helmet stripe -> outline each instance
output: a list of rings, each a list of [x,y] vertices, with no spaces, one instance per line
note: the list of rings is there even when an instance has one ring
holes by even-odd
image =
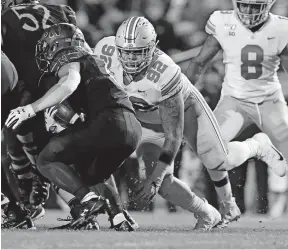
[[[140,19],[140,17],[132,17],[128,22],[127,27],[126,25],[125,39],[127,43],[132,42],[135,38],[135,32],[137,24]]]

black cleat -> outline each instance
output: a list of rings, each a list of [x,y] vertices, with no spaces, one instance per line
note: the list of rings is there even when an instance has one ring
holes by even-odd
[[[36,229],[35,225],[31,218],[28,216],[23,214],[19,215],[20,214],[16,215],[17,214],[13,211],[8,211],[7,215],[3,215],[2,217],[4,218],[2,225],[1,223],[1,228],[4,229],[29,229],[33,230]]]
[[[49,196],[50,184],[43,178],[37,175],[36,174],[33,178],[32,183],[32,188],[31,192],[29,196],[29,203],[35,206],[42,205],[48,200]]]
[[[75,207],[71,212],[72,217],[65,221],[71,221],[68,224],[58,227],[52,229],[62,229],[81,230],[86,229],[93,230],[91,229],[98,230],[99,230],[99,225],[96,219],[97,216],[103,209],[106,210],[107,206],[105,199],[99,196],[100,197],[90,199],[90,200]]]
[[[134,230],[130,223],[126,220],[125,220],[120,223],[116,225],[115,224],[113,228],[117,231],[130,231],[128,232],[134,231]]]
[[[93,230],[97,231],[100,230],[100,227],[98,222],[96,216],[90,215],[92,216],[89,216],[81,226],[81,227],[77,228],[80,230]],[[71,223],[73,222],[73,218],[69,216],[68,215],[67,219],[61,219],[59,218],[56,220],[61,221],[69,221],[69,223],[62,225],[61,226],[52,228],[54,230],[67,229],[67,230],[71,229]]]

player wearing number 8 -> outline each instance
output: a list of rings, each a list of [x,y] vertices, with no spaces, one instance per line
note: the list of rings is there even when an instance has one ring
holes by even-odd
[[[283,68],[288,69],[287,61],[288,49],[288,19],[284,17],[275,15],[269,11],[276,0],[233,0],[234,10],[228,11],[216,11],[212,14],[207,22],[205,29],[209,35],[201,50],[197,56],[192,59],[189,72],[196,82],[208,62],[216,55],[218,51],[223,50],[223,60],[225,67],[225,73],[222,91],[220,100],[214,112],[221,129],[224,140],[228,142],[232,140],[251,124],[254,123],[269,137],[274,145],[282,152],[287,160],[288,158],[288,112],[277,74],[281,60]],[[271,165],[271,159],[279,159],[279,163],[285,162],[280,154],[271,153],[271,155],[262,160],[269,164],[282,177],[285,173],[287,167],[283,164],[275,165]],[[259,137],[255,137],[260,141],[267,141],[267,145],[271,144],[268,138],[261,140],[265,137],[263,134]]]

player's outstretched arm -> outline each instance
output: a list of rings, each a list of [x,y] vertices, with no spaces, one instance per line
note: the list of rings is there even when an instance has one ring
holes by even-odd
[[[156,166],[151,176],[150,175],[144,183],[142,188],[137,194],[135,198],[136,200],[140,199],[146,202],[151,202],[157,193],[160,187],[167,171],[167,168],[171,165],[174,160],[177,153],[180,147],[183,135],[184,123],[184,103],[181,91],[179,93],[161,102],[159,106],[160,115],[165,136],[165,140],[162,151],[159,158]]]
[[[192,59],[189,65],[189,67],[187,71],[187,77],[191,80],[194,85],[198,82],[200,75],[205,72],[205,68],[208,62],[213,59],[214,56],[221,50],[221,46],[217,39],[212,35],[209,35],[202,47],[198,55]]]
[[[283,51],[280,56],[281,60],[281,64],[283,68],[287,75],[288,75],[288,43],[287,45]]]
[[[19,107],[11,111],[5,123],[6,126],[15,129],[20,125],[26,120],[35,116],[37,112],[41,111],[60,103],[71,95],[77,88],[81,80],[80,71],[80,65],[78,62],[74,62],[65,65],[61,68],[58,74],[60,79],[58,83],[48,90],[45,95],[33,103],[22,107]]]
[[[162,150],[162,151],[155,169],[151,177],[153,180],[157,180],[161,183],[165,175],[167,168],[171,165],[174,160],[179,149],[182,141],[184,125],[184,104],[183,97],[181,91],[179,93],[161,102],[159,106],[159,111],[162,124],[164,130],[165,138],[164,144]]]
[[[63,66],[60,70],[58,74],[60,78],[60,79],[57,84],[56,84],[51,88],[48,90],[44,96],[33,103],[31,105],[35,113],[41,111],[58,104],[69,97],[77,88],[81,80],[80,71],[80,65],[78,62],[74,62]]]

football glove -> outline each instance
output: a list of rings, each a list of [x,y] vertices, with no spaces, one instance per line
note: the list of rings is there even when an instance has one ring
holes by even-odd
[[[61,126],[59,123],[54,120],[54,116],[57,112],[57,107],[55,106],[48,108],[44,111],[45,122],[45,126],[47,131],[53,133],[59,133],[65,129],[65,127]]]
[[[16,108],[16,109],[11,110],[9,115],[5,123],[5,124],[7,127],[11,127],[12,125],[12,129],[15,129],[21,125],[24,121],[36,116],[36,114],[33,109],[31,105],[27,105],[25,106]]]

